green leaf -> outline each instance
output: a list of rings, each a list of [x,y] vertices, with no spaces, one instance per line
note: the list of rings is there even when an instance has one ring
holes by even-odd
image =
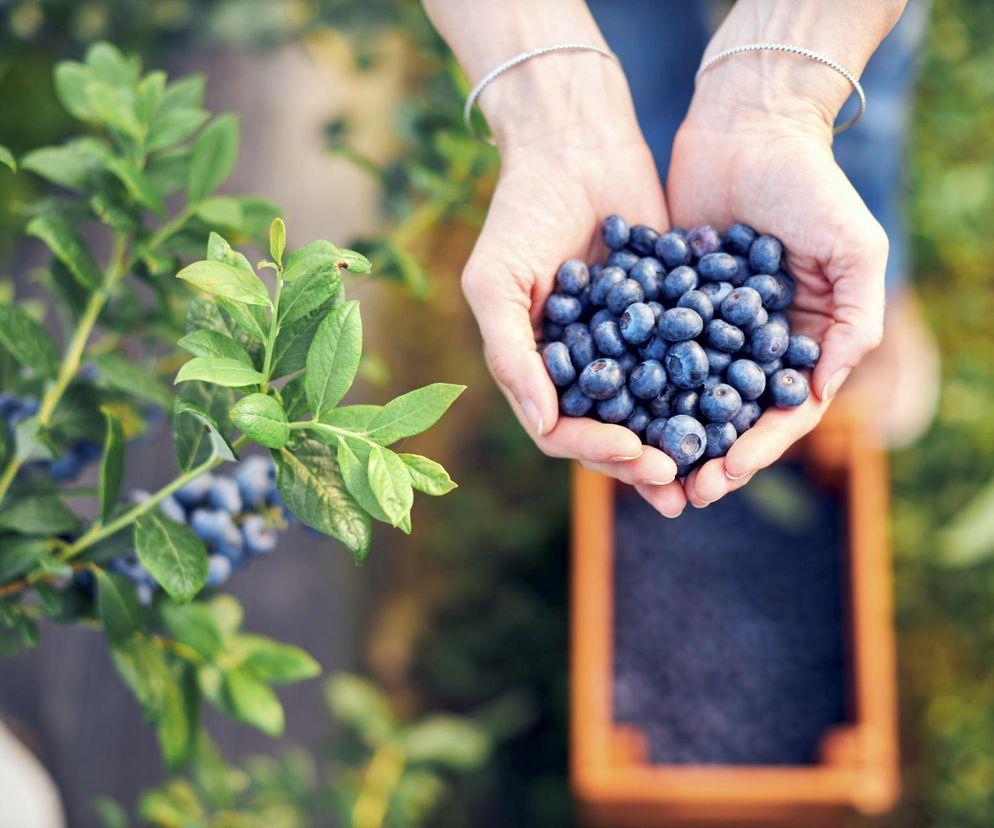
[[[157,154],[148,161],[145,170],[146,175],[154,188],[165,197],[178,192],[184,188],[186,183],[191,153],[189,147],[178,147],[171,150]],[[168,246],[170,242],[164,243]]]
[[[436,383],[407,393],[389,402],[370,422],[366,430],[366,435],[385,446],[402,439],[423,432],[436,423],[465,388],[465,386],[440,383]]]
[[[22,537],[0,538],[0,584],[4,584],[21,577],[30,571],[42,560],[49,557],[50,553],[49,542],[44,538]]]
[[[272,397],[261,393],[255,393],[244,397],[236,403],[231,412],[231,418],[234,425],[250,438],[268,448],[277,449],[285,445],[289,438],[290,432],[286,415],[280,403]]]
[[[18,363],[33,370],[43,377],[55,378],[58,370],[59,357],[57,348],[45,329],[36,321],[16,305],[0,304],[0,343]]]
[[[55,535],[74,532],[78,529],[79,521],[74,512],[60,500],[56,493],[40,493],[20,498],[12,502],[6,500],[0,512],[0,530],[6,530],[22,534]]]
[[[82,63],[66,61],[56,65],[54,73],[54,83],[57,98],[64,109],[79,120],[91,122],[94,116],[89,104],[85,89],[90,79],[90,72]]]
[[[243,217],[240,203],[238,199],[227,196],[215,196],[203,199],[196,207],[196,214],[207,223],[211,225],[232,228],[237,228],[241,226]]]
[[[284,281],[291,282],[317,272],[332,275],[340,276],[341,251],[328,241],[318,240],[309,243],[293,252],[287,259],[284,272]]]
[[[193,380],[201,380],[228,387],[242,387],[258,384],[265,381],[264,375],[236,359],[213,357],[195,357],[182,366],[175,379],[175,383]]]
[[[358,562],[362,562],[368,552],[371,534],[369,518],[347,491],[341,476],[333,448],[309,437],[295,445],[292,452],[285,447],[273,453],[277,471],[277,488],[285,505],[302,523],[339,540],[350,550]]]
[[[249,305],[271,306],[270,296],[265,284],[253,272],[217,261],[204,260],[191,264],[178,273],[176,277],[189,282],[202,291],[222,298]]]
[[[298,647],[280,643],[258,635],[243,634],[237,638],[236,648],[248,651],[242,666],[262,681],[271,684],[279,684],[294,683],[318,676],[321,672],[321,665],[304,650]]]
[[[271,223],[269,239],[270,253],[276,263],[281,266],[286,244],[286,229],[284,221],[278,217]]]
[[[37,415],[18,422],[14,427],[15,447],[15,455],[19,461],[45,460],[52,459],[56,456],[49,434],[39,426]]]
[[[95,178],[105,166],[110,157],[109,149],[100,141],[91,137],[83,137],[69,141],[61,146],[41,148],[30,152],[21,159],[21,166],[54,184],[79,192],[86,192],[93,188]]]
[[[174,678],[164,654],[154,639],[140,633],[134,633],[124,638],[110,641],[111,654],[117,672],[135,696],[142,710],[145,721],[153,722],[161,719],[170,693],[173,687]]]
[[[215,456],[226,457],[226,452],[234,456],[229,444],[230,424],[227,413],[235,402],[234,393],[230,389],[207,383],[191,382],[185,384],[177,396],[173,416],[173,441],[178,465],[182,471],[186,472]]]
[[[102,275],[100,269],[92,258],[84,242],[66,222],[52,213],[35,216],[25,227],[25,233],[38,238],[43,241],[83,287],[93,289],[99,286],[102,280]]]
[[[245,271],[250,274],[256,275],[252,265],[244,255],[233,249],[226,239],[217,233],[212,231],[209,236],[207,250],[207,259],[229,265]]]
[[[456,771],[467,771],[481,767],[486,762],[492,748],[491,739],[482,728],[465,719],[449,715],[433,715],[406,728],[401,737],[401,743],[411,764],[424,762],[441,765]]]
[[[101,828],[128,828],[129,822],[127,813],[122,806],[108,796],[98,796],[93,798],[91,806],[101,824]]]
[[[166,88],[159,109],[160,113],[192,108],[196,109],[202,106],[205,92],[205,78],[201,75],[191,75],[169,83]]]
[[[269,323],[264,310],[256,305],[244,305],[224,299],[218,298],[217,303],[231,318],[237,327],[251,339],[261,342],[267,341]]]
[[[343,479],[349,492],[362,508],[374,519],[390,524],[391,520],[380,504],[370,484],[368,467],[369,453],[369,446],[358,440],[339,439],[337,447],[337,458]]]
[[[994,553],[994,478],[981,488],[941,531],[939,537],[940,561],[947,566],[963,567],[987,562]]]
[[[101,80],[86,80],[83,90],[87,101],[91,119],[104,126],[136,140],[143,136],[143,127],[138,116],[136,95],[134,90],[110,84]]]
[[[100,375],[100,382],[104,386],[156,404],[168,410],[172,404],[172,394],[154,374],[117,353],[108,352],[89,357],[89,362],[96,366]]]
[[[234,167],[238,152],[238,121],[234,114],[228,113],[217,118],[205,127],[195,141],[193,146],[187,190],[189,201],[194,204],[200,201],[226,179]]]
[[[394,527],[400,526],[408,515],[413,504],[413,489],[406,467],[394,451],[375,445],[370,452],[368,464],[368,473],[370,485],[380,505]]]
[[[105,406],[102,410],[106,421],[106,433],[104,449],[100,470],[99,489],[101,508],[101,520],[106,523],[116,505],[123,481],[125,445],[121,421]]]
[[[214,662],[224,653],[224,635],[210,607],[198,601],[189,604],[179,605],[164,601],[158,608],[159,619],[168,635],[174,640],[190,648],[208,662]]]
[[[292,323],[281,325],[272,349],[272,365],[269,377],[273,379],[297,372],[305,366],[307,352],[318,326],[333,306],[325,304],[307,316]]]
[[[237,668],[225,674],[223,684],[225,711],[238,720],[257,728],[271,737],[279,737],[284,731],[284,717],[282,705],[276,695],[268,685],[246,670]]]
[[[95,572],[97,583],[97,611],[108,638],[113,643],[122,643],[144,628],[144,620],[136,595],[134,585],[122,576],[110,573],[98,568]]]
[[[335,719],[356,731],[367,745],[374,747],[394,737],[397,725],[394,715],[384,695],[368,680],[346,673],[341,673],[334,676],[325,686],[325,697]]]
[[[249,368],[253,367],[251,358],[243,346],[229,337],[213,330],[201,329],[192,332],[181,338],[177,344],[194,356],[215,357],[235,360],[240,362]]]
[[[158,70],[149,73],[139,81],[137,88],[137,96],[136,107],[139,120],[147,128],[162,102],[166,83],[166,76],[165,72]]]
[[[306,389],[309,404],[315,418],[320,419],[322,413],[334,408],[351,386],[358,368],[362,347],[362,329],[358,301],[350,301],[333,310],[320,324],[308,352],[306,363]]]
[[[305,384],[305,374],[298,374],[286,383],[280,391],[284,407],[288,420],[292,422],[301,418],[307,411]]]
[[[17,173],[17,162],[12,152],[5,145],[0,145],[0,162],[9,168],[11,172]]]
[[[168,110],[161,107],[150,123],[146,140],[146,148],[150,153],[172,147],[187,139],[201,127],[209,117],[209,113],[198,108],[180,108]]]
[[[154,185],[144,172],[129,162],[116,157],[111,159],[106,163],[107,168],[124,186],[128,193],[136,202],[150,210],[161,218],[166,218],[166,207],[162,196],[156,189]]]
[[[286,284],[282,293],[279,310],[279,319],[281,327],[287,326],[306,316],[328,303],[340,293],[341,279],[336,269],[315,269],[295,280]]]
[[[453,481],[442,465],[426,457],[415,454],[399,453],[398,456],[406,467],[413,488],[428,495],[441,496],[457,488],[457,484]]]
[[[207,573],[207,553],[203,543],[189,526],[168,519],[161,512],[151,511],[140,516],[135,523],[135,548],[139,559],[148,571],[172,598],[179,603],[187,603],[202,589]]]
[[[383,406],[363,404],[338,407],[324,416],[322,422],[335,427],[344,429],[361,434],[365,434],[374,418],[378,416],[383,409]]]
[[[86,66],[92,76],[113,86],[134,87],[139,80],[141,69],[140,63],[136,57],[125,56],[117,47],[106,41],[99,41],[89,46],[86,52],[85,59]]]
[[[163,758],[168,768],[175,770],[185,766],[193,757],[197,747],[200,719],[200,695],[195,672],[191,665],[179,664],[172,667],[173,681],[169,686],[164,701],[161,717],[157,724],[157,735]]]
[[[359,274],[368,273],[371,269],[371,263],[367,258],[358,252],[346,249],[338,249],[338,256],[341,266],[353,273]]]

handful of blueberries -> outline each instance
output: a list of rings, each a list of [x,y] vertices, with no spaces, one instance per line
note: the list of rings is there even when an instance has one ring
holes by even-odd
[[[603,422],[624,425],[674,460],[682,477],[702,460],[724,456],[738,437],[753,426],[767,406],[789,408],[801,405],[810,395],[804,370],[813,368],[821,355],[818,343],[804,335],[792,335],[785,311],[794,299],[795,282],[783,268],[782,242],[742,224],[733,224],[722,234],[709,225],[660,233],[645,225],[630,225],[619,215],[604,219],[600,235],[611,252],[604,264],[589,266],[574,258],[563,263],[556,274],[557,290],[547,299],[541,353],[551,379],[560,391],[560,409],[565,416],[592,416]]]

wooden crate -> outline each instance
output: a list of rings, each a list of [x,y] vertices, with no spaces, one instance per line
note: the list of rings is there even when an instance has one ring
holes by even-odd
[[[850,417],[833,409],[828,418],[795,449],[811,469],[842,489],[850,534],[844,588],[847,647],[846,677],[851,693],[851,722],[834,728],[823,736],[818,763],[804,766],[684,765],[650,764],[645,737],[634,726],[615,724],[613,713],[613,566],[615,482],[574,466],[572,487],[571,776],[573,791],[586,824],[603,826],[710,825],[804,826],[838,825],[847,813],[879,814],[891,808],[899,793],[899,777],[890,547],[888,537],[888,482],[886,456],[879,444]]]

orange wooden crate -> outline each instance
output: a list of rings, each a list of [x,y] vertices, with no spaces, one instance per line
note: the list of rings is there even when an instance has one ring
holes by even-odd
[[[616,827],[659,825],[837,825],[846,813],[876,814],[890,809],[899,794],[899,775],[890,550],[888,536],[888,481],[886,457],[876,440],[836,407],[823,424],[796,449],[815,472],[843,487],[850,535],[844,596],[848,639],[847,680],[850,686],[852,721],[826,733],[820,746],[820,763],[802,766],[650,765],[646,741],[637,728],[613,722],[613,569],[615,482],[574,466],[572,485],[571,773],[573,789],[586,824]]]

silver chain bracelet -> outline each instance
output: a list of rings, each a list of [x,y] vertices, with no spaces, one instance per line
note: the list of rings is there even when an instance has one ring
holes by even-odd
[[[729,57],[743,53],[758,51],[771,51],[787,53],[808,58],[829,67],[843,76],[852,86],[859,99],[859,109],[856,115],[833,129],[833,134],[837,135],[855,125],[866,111],[867,101],[865,93],[859,81],[855,75],[835,60],[810,49],[776,42],[761,42],[741,45],[717,53],[703,63],[695,74],[695,82],[700,79],[701,75],[713,65]]]
[[[464,105],[463,116],[467,130],[480,140],[493,145],[494,141],[491,137],[483,135],[473,127],[471,116],[472,108],[485,88],[498,77],[505,72],[532,58],[552,53],[570,51],[593,51],[620,64],[618,56],[609,49],[592,44],[572,43],[562,43],[539,48],[519,54],[502,63],[482,77],[469,93]]]

